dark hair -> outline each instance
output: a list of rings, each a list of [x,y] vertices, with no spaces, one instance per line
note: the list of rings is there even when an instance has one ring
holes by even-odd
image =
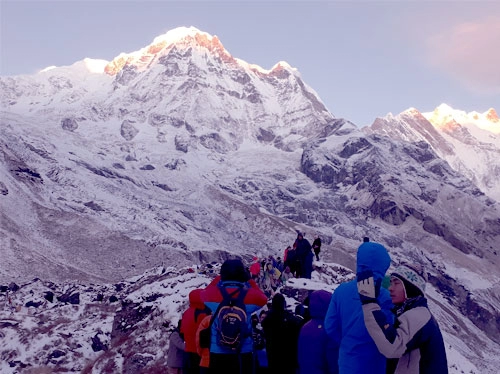
[[[229,259],[224,262],[221,267],[220,273],[222,281],[231,281],[229,280],[240,282],[245,282],[249,280],[249,274],[245,268],[241,260],[237,259]]]
[[[273,296],[272,303],[272,310],[277,311],[284,311],[286,307],[286,303],[285,299],[283,295],[279,293],[277,293]]]

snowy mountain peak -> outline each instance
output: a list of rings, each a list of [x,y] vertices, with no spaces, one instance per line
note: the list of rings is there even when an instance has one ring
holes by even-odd
[[[435,107],[435,112],[438,112],[443,114],[446,113],[451,113],[455,110],[452,107],[445,103],[441,103],[436,109]]]
[[[494,108],[490,108],[487,112],[484,113],[484,117],[485,117],[489,120],[493,122],[494,122],[498,123],[500,120],[496,111]]]
[[[105,60],[95,59],[86,58],[82,61],[87,70],[91,73],[104,73],[105,66],[109,63],[109,62]]]
[[[442,104],[435,108],[433,112],[424,114],[425,117],[432,123],[436,125],[441,126],[447,123],[453,119],[453,114],[456,112],[453,108],[446,104]]]
[[[104,70],[109,61],[98,59],[85,58],[81,60],[74,63],[70,66],[66,66],[60,67],[54,65],[46,67],[38,72],[38,74],[44,74],[49,72],[52,74],[55,69],[63,69],[70,70],[76,72],[88,73],[95,74],[100,74],[104,73]]]
[[[395,116],[398,117],[403,116],[407,117],[418,118],[423,118],[423,116],[421,112],[415,108],[413,107],[410,107],[400,114],[402,115]]]
[[[152,45],[158,44],[164,42],[168,44],[171,44],[190,37],[193,38],[199,35],[204,35],[210,38],[212,37],[211,35],[198,29],[192,26],[190,27],[180,27],[170,30],[165,33],[154,38]]]
[[[388,136],[393,139],[415,142],[426,141],[438,155],[447,161],[452,167],[467,177],[489,196],[497,200],[500,200],[500,188],[497,155],[500,150],[500,123],[496,111],[492,108],[483,113],[462,111],[454,109],[446,104],[441,104],[433,112],[421,113],[413,107],[395,116],[390,114],[382,118],[377,118],[370,127],[363,130],[367,133],[375,133]]]
[[[472,126],[498,134],[500,131],[500,121],[497,113],[494,108],[491,108],[487,111],[481,114],[476,111],[473,111],[468,113],[464,111],[454,109],[445,104],[440,104],[433,112],[423,113],[424,117],[428,119],[435,127],[446,129],[455,128],[456,124],[458,123],[469,128]]]
[[[114,76],[126,66],[134,66],[140,70],[144,70],[161,57],[165,55],[175,47],[183,50],[192,47],[194,48],[205,49],[216,55],[226,61],[234,61],[233,57],[227,52],[218,38],[207,33],[201,31],[194,27],[179,27],[155,38],[151,44],[137,51],[129,53],[122,53],[111,61],[105,68],[105,72],[110,75]]]
[[[412,107],[409,108],[402,113],[411,114],[420,114],[420,113],[416,108]]]

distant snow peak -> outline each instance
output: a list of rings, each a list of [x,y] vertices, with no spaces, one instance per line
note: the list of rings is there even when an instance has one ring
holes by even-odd
[[[272,69],[273,70],[280,70],[284,69],[289,70],[296,70],[290,66],[286,61],[280,61],[274,65]]]
[[[39,71],[39,73],[44,73],[57,68],[57,66],[53,65],[51,66],[49,66]]]
[[[489,120],[496,123],[500,122],[500,120],[496,111],[494,108],[490,108],[487,112],[484,113],[484,116]]]
[[[178,27],[174,29],[168,31],[164,34],[158,36],[153,40],[153,44],[164,42],[169,43],[174,43],[187,37],[193,37],[200,34],[203,34],[209,37],[211,37],[209,34],[201,31],[195,27],[191,26],[192,27]]]
[[[51,75],[54,70],[58,69],[69,70],[75,72],[96,74],[100,74],[104,73],[106,65],[110,62],[109,61],[98,59],[85,58],[81,60],[74,63],[70,66],[65,66],[59,67],[54,65],[45,68],[39,71],[39,74],[44,74],[50,72]]]
[[[457,123],[463,126],[469,126],[474,125],[482,129],[490,131],[494,133],[500,133],[500,121],[497,113],[494,108],[491,108],[487,111],[481,114],[476,111],[473,111],[468,113],[464,111],[454,109],[446,104],[440,104],[433,112],[423,113],[424,117],[428,119],[435,127],[445,128],[454,127]]]
[[[88,71],[91,73],[101,74],[104,73],[104,70],[109,61],[97,59],[84,58],[83,62]]]
[[[132,65],[138,69],[143,70],[150,66],[153,61],[167,53],[175,46],[184,49],[191,47],[205,49],[218,56],[224,61],[229,62],[235,61],[233,57],[227,52],[220,41],[217,36],[213,36],[194,27],[179,27],[166,33],[156,37],[151,44],[137,51],[129,53],[122,53],[112,60],[105,68],[105,72],[110,75],[115,75],[123,69],[127,65]]]
[[[405,114],[412,116],[421,116],[422,114],[416,108],[412,107],[409,108],[402,113]]]
[[[180,44],[184,43],[189,45],[195,42],[197,46],[204,47],[210,50],[225,50],[217,36],[213,36],[208,33],[201,31],[195,27],[191,26],[192,27],[179,27],[159,36],[155,38],[150,46],[146,47],[150,53],[157,53],[162,49],[172,44]]]
[[[447,104],[443,103],[439,105],[434,111],[442,114],[451,114],[454,110],[452,107]]]

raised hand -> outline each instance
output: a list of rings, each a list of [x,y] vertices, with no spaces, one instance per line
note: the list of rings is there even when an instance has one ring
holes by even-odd
[[[361,272],[357,273],[357,285],[358,291],[362,304],[373,303],[377,303],[377,298],[380,292],[381,280],[374,280],[373,272],[370,270],[366,270]]]

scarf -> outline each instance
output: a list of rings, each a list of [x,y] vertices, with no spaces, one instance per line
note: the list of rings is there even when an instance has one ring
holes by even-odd
[[[424,296],[418,295],[418,296],[411,298],[406,299],[402,304],[398,305],[395,306],[392,310],[394,314],[398,317],[405,312],[417,306],[423,305],[422,306],[426,305]]]

